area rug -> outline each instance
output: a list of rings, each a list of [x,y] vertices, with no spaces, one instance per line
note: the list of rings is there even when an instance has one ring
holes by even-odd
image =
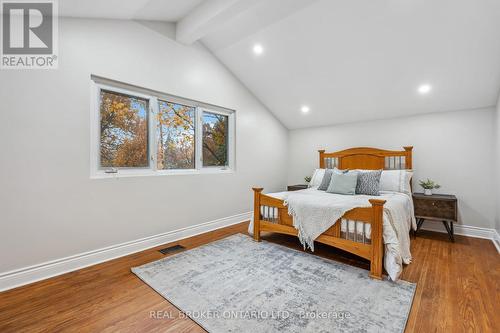
[[[209,332],[403,332],[411,307],[416,285],[405,281],[391,282],[387,280],[381,281],[370,279],[367,271],[265,241],[258,243],[248,236],[237,234],[215,242],[132,269],[135,274],[175,306]]]

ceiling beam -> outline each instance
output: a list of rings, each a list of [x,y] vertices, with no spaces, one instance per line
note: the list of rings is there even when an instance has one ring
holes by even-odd
[[[216,30],[233,17],[241,13],[258,4],[261,0],[208,0],[203,2],[191,12],[177,23],[176,35],[176,39],[181,42],[187,44],[191,44],[200,39],[209,33]]]
[[[216,32],[203,37],[203,44],[208,47],[215,53],[249,36],[254,34],[279,21],[284,19],[305,8],[315,4],[318,0],[268,0],[261,1],[256,5],[226,21]]]

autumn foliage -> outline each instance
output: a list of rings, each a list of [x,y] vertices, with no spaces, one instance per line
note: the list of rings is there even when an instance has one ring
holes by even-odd
[[[100,150],[101,167],[148,167],[148,159],[147,152],[148,148],[147,111],[147,101],[113,93],[101,91],[100,118],[101,141]]]
[[[101,167],[149,167],[148,150],[148,101],[112,92],[102,91],[101,96],[100,114],[101,146],[100,152],[101,162]],[[194,107],[159,100],[159,111],[156,116],[157,126],[156,130],[157,142],[157,169],[195,169],[195,153],[196,111]],[[202,121],[202,142],[203,166],[227,166],[227,140],[228,120],[227,116],[209,112],[203,112]]]
[[[195,108],[188,106],[167,102],[159,101],[158,128],[158,137],[159,135],[157,164],[158,169],[195,169]]]
[[[223,115],[205,112],[203,117],[204,121],[203,126],[203,166],[223,166],[227,165],[227,141],[228,121],[228,117]]]

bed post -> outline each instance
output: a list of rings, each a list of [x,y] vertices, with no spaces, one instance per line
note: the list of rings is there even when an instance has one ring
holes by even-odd
[[[385,200],[380,200],[372,199],[368,201],[371,203],[373,211],[373,221],[371,224],[371,240],[372,250],[370,264],[370,277],[377,279],[382,279],[383,256],[384,252],[383,245],[383,207],[385,203]]]
[[[412,152],[413,146],[406,146],[404,147],[403,147],[406,152],[406,169],[412,169]]]
[[[254,217],[253,224],[254,222],[253,229],[253,237],[255,241],[260,242],[260,198],[263,188],[253,188],[254,194]]]
[[[325,150],[318,150],[319,154],[319,168],[323,169],[324,167],[325,162],[324,160],[324,156]]]

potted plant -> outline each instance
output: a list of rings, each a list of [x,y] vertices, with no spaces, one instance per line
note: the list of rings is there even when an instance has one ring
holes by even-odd
[[[424,181],[422,180],[419,181],[419,185],[424,189],[424,194],[427,195],[432,195],[432,190],[435,189],[439,189],[441,186],[432,180],[430,179],[428,179]]]

